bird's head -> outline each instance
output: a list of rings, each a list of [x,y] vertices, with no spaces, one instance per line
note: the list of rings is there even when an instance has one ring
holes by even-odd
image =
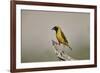
[[[57,31],[60,27],[59,26],[55,26],[51,29]]]

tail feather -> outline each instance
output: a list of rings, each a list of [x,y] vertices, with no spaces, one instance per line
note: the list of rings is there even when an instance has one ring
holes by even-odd
[[[72,49],[68,44],[68,46],[72,51]]]
[[[65,43],[67,44],[63,44],[65,45],[72,50],[72,48],[68,45],[70,44]]]

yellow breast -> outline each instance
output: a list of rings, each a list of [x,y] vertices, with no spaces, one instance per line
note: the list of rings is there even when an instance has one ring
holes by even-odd
[[[62,43],[64,42],[64,40],[61,34],[61,30],[59,28],[56,34],[57,40]]]

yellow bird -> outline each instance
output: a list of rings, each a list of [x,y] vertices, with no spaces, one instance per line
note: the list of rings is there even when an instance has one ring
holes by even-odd
[[[51,29],[56,31],[56,37],[59,43],[59,46],[61,44],[65,45],[71,49],[72,51],[72,49],[69,45],[69,43],[64,34],[59,26],[56,26]]]

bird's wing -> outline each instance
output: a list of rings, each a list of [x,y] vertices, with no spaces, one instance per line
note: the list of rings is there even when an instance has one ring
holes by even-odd
[[[68,43],[68,41],[65,36],[63,32],[61,30],[61,34],[64,39],[65,42]]]

